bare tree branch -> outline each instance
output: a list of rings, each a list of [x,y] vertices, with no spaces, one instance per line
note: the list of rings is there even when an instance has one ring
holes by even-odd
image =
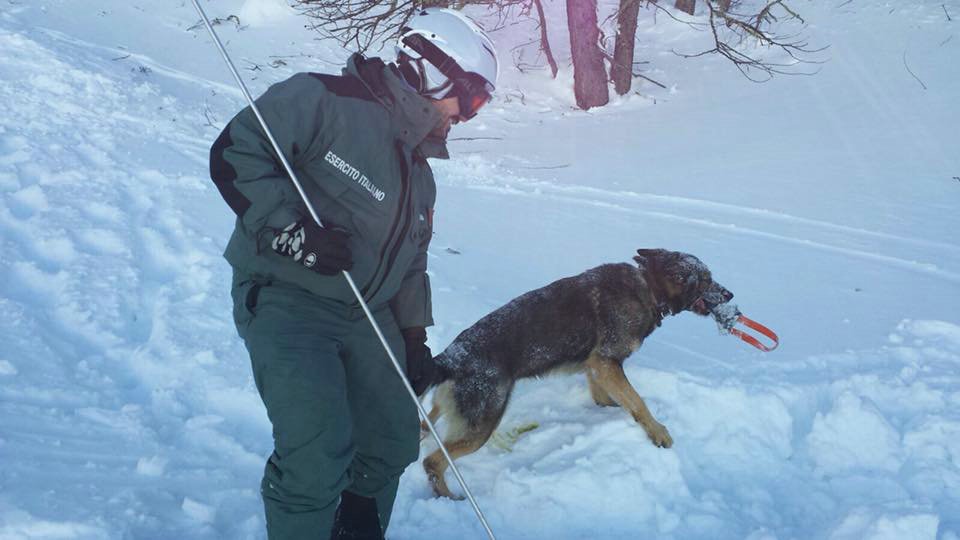
[[[707,23],[700,26],[712,32],[714,48],[692,54],[674,53],[686,58],[693,58],[717,53],[732,62],[745,77],[754,82],[764,82],[776,75],[812,75],[817,72],[797,71],[797,66],[824,63],[810,58],[828,47],[812,48],[796,34],[781,34],[773,27],[788,23],[798,23],[804,27],[805,20],[782,0],[772,0],[753,15],[733,12],[725,2],[714,0],[707,0],[703,2],[707,7]],[[751,50],[754,44],[787,54],[787,62],[778,62],[764,59]],[[669,11],[657,5],[660,10]],[[696,23],[686,22],[695,27]]]
[[[544,53],[551,68],[553,78],[557,78],[558,67],[550,46],[547,32],[547,28],[545,16],[541,0],[532,0],[537,10],[540,33],[540,48]]]
[[[903,56],[903,63],[906,69],[920,84],[924,90],[928,89],[921,79],[912,71],[907,63],[906,56],[906,51],[904,51]]]
[[[387,2],[380,0],[296,0],[298,10],[311,21],[309,27],[326,37],[334,39],[345,46],[350,46],[360,52],[365,52],[373,45],[400,34],[400,30],[404,27],[416,11],[422,7],[422,3],[414,0],[391,0]]]

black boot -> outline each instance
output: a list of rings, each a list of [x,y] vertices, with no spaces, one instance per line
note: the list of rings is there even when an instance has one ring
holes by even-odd
[[[335,519],[331,535],[331,540],[384,540],[381,528],[379,516],[375,499],[357,495],[344,490],[341,495],[341,500],[335,515]]]

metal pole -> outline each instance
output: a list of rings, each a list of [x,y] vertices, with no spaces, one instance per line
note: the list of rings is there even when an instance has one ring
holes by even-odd
[[[425,422],[465,493],[490,540],[496,540],[495,536],[465,481],[409,382],[402,367],[392,350],[362,295],[348,271],[342,273],[369,321],[411,398],[416,406],[421,417]],[[321,220],[306,194],[294,171],[261,114],[246,86],[211,24],[205,12],[197,0],[192,0],[211,36],[268,139],[316,224],[321,226]]]

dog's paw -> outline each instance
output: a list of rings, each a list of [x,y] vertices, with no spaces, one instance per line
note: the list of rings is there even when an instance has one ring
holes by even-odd
[[[465,500],[463,496],[455,495],[449,490],[443,477],[433,473],[428,473],[428,478],[435,496],[442,498],[448,498],[457,501]]]
[[[646,432],[651,440],[656,446],[664,448],[671,448],[673,441],[666,427],[658,423],[654,423],[652,426],[646,427]]]

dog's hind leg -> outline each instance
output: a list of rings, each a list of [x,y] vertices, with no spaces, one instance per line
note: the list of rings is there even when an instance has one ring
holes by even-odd
[[[456,500],[462,500],[465,497],[454,495],[450,490],[445,481],[444,474],[449,465],[439,449],[424,459],[423,466],[435,494],[440,497],[446,497]],[[455,460],[476,451],[488,440],[493,431],[491,428],[487,433],[473,432],[467,434],[465,438],[444,442],[450,456]]]
[[[438,403],[435,401],[428,415],[429,421],[436,427],[437,420],[442,416],[443,411]],[[424,440],[430,433],[426,421],[421,421],[420,430],[420,441]]]
[[[595,375],[589,369],[587,372],[587,377],[591,396],[597,405],[602,406],[611,406],[609,407],[617,406],[617,404],[595,379]]]
[[[452,395],[453,381],[446,381],[438,386],[433,394],[431,411],[427,414],[430,421],[435,427],[439,418],[443,416],[446,412],[455,408]],[[423,441],[429,434],[429,430],[426,421],[421,421],[420,430],[420,440]]]
[[[674,443],[666,428],[653,417],[643,400],[631,385],[625,375],[621,362],[602,357],[594,353],[587,360],[588,373],[592,376],[592,380],[618,404],[629,411],[633,417],[645,430],[648,436],[654,444],[660,447],[669,448]]]
[[[476,409],[470,409],[468,419],[461,412],[462,404],[460,399],[451,404],[453,409],[443,411],[449,414],[449,429],[444,439],[444,445],[453,460],[474,452],[485,444],[499,424],[504,413],[512,387],[512,383],[502,385],[498,390],[485,395],[486,399],[480,402],[466,401],[477,405]],[[439,448],[423,460],[423,466],[434,491],[437,496],[460,500],[464,499],[452,493],[445,481],[444,474],[449,465]]]

